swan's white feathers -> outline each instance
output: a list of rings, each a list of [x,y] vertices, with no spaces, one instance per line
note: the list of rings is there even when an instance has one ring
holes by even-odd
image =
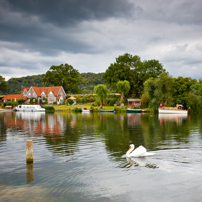
[[[153,153],[151,153],[147,152],[146,148],[143,146],[142,145],[138,147],[134,150],[135,147],[132,143],[129,147],[129,149],[126,154],[127,157],[143,157],[153,155]]]

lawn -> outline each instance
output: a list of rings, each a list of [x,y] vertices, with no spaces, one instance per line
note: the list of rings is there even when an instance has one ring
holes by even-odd
[[[122,108],[118,106],[114,107],[116,106],[103,106],[101,109],[100,106],[97,106],[95,107],[89,104],[78,104],[76,105],[54,105],[55,110],[58,111],[71,111],[75,109],[73,108],[82,108],[80,109],[84,108],[89,109],[93,108],[94,111],[100,111],[100,109],[105,110],[113,110],[121,112],[126,112],[126,110],[127,106],[125,106],[121,109]]]

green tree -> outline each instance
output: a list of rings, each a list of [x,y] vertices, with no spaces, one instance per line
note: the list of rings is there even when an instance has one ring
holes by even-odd
[[[103,84],[100,84],[94,87],[94,91],[97,95],[98,99],[99,97],[100,103],[100,105],[101,107],[106,100],[108,91],[107,87]]]
[[[47,71],[43,79],[42,80],[46,87],[47,86],[51,85],[56,86],[63,86],[64,89],[66,93],[81,93],[81,89],[79,89],[78,84],[83,82],[83,80],[78,71],[79,70],[74,69],[71,65],[67,64],[62,64],[58,66],[54,66],[54,65],[50,67],[49,71]]]
[[[71,105],[75,102],[71,99],[66,99],[65,104],[67,105]]]
[[[0,93],[5,93],[7,89],[7,84],[5,80],[5,77],[4,79],[1,75],[0,78]]]
[[[151,77],[155,78],[159,76],[162,73],[166,71],[164,70],[162,64],[157,60],[146,60],[142,62],[139,56],[135,55],[136,56],[133,56],[127,53],[125,53],[125,54],[116,58],[116,62],[110,65],[106,71],[103,76],[104,80],[107,84],[109,84],[110,88],[114,90],[118,90],[116,84],[119,80],[123,81],[125,80],[129,81],[130,85],[130,95],[134,94],[137,96],[135,97],[140,97],[143,92],[144,87],[144,83],[147,79]]]
[[[173,101],[173,78],[167,73],[162,73],[158,78],[154,78],[152,77],[147,80],[144,85],[145,85],[144,92],[146,95],[143,96],[149,95],[150,104],[149,105],[155,110],[153,111],[157,111],[158,109],[159,104],[162,103],[165,105],[172,106],[174,102]]]
[[[202,111],[202,79],[199,79],[198,86],[198,90],[199,104],[199,110]]]
[[[129,81],[125,80],[123,81],[119,81],[117,84],[117,89],[120,94],[121,92],[121,102],[122,102],[124,98],[124,94],[127,94],[128,93],[130,89],[130,85]]]
[[[197,84],[197,80],[193,79],[189,77],[184,77],[186,78],[180,77],[176,78],[174,78],[174,82],[173,87],[174,90],[173,97],[175,104],[181,104],[186,108],[188,108],[188,98],[190,97],[189,94],[189,93],[194,89],[190,88]]]

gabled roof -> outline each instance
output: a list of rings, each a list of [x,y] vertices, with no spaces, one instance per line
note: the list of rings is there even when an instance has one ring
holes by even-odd
[[[52,92],[54,96],[57,96],[62,87],[62,86],[47,87],[37,87],[31,86],[33,87],[29,87],[32,88],[34,90],[37,95],[37,96],[41,96],[41,95],[43,91],[46,95],[47,97],[49,93]]]
[[[12,100],[16,99],[17,100],[22,99],[26,100],[26,97],[21,94],[9,94],[2,98],[4,100]]]
[[[128,102],[141,102],[141,99],[127,99]]]
[[[26,89],[27,91],[31,88],[27,87],[23,89],[21,93],[22,95]]]

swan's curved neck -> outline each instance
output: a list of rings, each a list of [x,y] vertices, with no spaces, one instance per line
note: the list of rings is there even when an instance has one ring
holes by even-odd
[[[131,152],[132,152],[133,148],[131,148],[127,151],[126,156],[129,157]]]

